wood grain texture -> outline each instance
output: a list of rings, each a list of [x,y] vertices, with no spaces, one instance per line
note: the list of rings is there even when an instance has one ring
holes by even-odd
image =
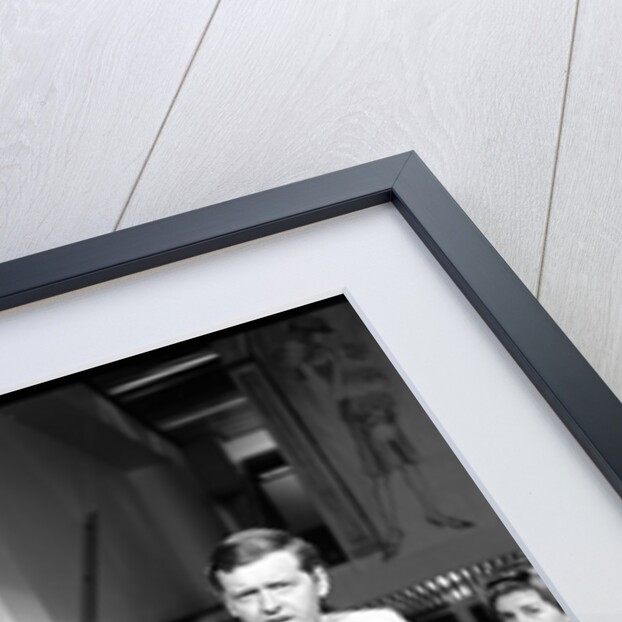
[[[473,1],[358,0],[303,2],[223,0],[121,223],[125,227],[414,148],[530,288],[536,283],[572,27],[574,1],[504,3]]]
[[[622,5],[612,0],[594,3],[584,2],[580,4],[558,168],[542,277],[541,302],[618,396],[622,399],[622,145],[622,126],[620,122],[620,110],[622,106],[622,48],[619,43],[622,26]]]
[[[9,0],[0,4],[0,260],[6,260],[113,230],[214,8],[216,0],[187,0],[180,4],[163,0],[130,0],[126,2]]]

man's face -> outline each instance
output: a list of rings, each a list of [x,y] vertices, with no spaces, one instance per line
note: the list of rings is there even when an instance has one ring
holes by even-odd
[[[568,622],[567,616],[556,607],[542,598],[538,592],[532,589],[526,589],[502,596],[497,599],[495,606],[498,616],[501,621],[516,622]]]
[[[240,566],[229,572],[218,572],[217,576],[222,587],[225,604],[230,614],[244,622],[320,622],[320,600],[327,595],[329,587],[328,578],[323,569],[319,568],[310,573],[301,570],[298,560],[294,554],[287,550],[270,553],[256,561]]]

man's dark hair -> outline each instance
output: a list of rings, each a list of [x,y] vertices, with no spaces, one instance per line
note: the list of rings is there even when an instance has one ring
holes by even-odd
[[[526,592],[530,591],[535,592],[545,601],[562,611],[561,607],[552,594],[539,577],[535,577],[530,571],[523,569],[517,569],[506,573],[494,580],[489,582],[486,586],[486,596],[490,607],[496,614],[496,603],[501,597],[518,592]]]
[[[222,586],[217,575],[218,572],[230,572],[239,567],[256,561],[271,553],[285,550],[291,552],[297,559],[301,568],[304,572],[311,573],[319,567],[323,567],[323,563],[319,554],[313,545],[283,530],[264,528],[255,528],[238,532],[230,535],[217,546],[212,553],[210,561],[205,569],[205,574],[211,587],[218,593],[222,592]]]

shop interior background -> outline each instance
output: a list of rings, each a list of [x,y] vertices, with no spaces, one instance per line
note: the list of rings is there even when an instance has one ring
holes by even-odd
[[[207,589],[202,570],[211,549],[226,533],[260,525],[286,529],[316,544],[330,568],[335,588],[328,603],[335,608],[391,606],[412,622],[492,622],[483,594],[486,583],[515,568],[529,568],[527,560],[345,298],[341,296],[213,335],[208,335],[114,363],[5,397],[0,405],[0,487],[3,491],[0,543],[7,566],[3,597],[16,619],[69,622],[157,620],[163,622],[217,622],[228,617]]]

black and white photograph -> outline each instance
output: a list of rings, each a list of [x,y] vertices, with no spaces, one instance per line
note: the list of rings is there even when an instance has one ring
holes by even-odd
[[[241,622],[340,620],[361,611],[382,616],[386,610],[411,622],[493,622],[497,620],[567,621],[563,611],[345,297],[339,296],[244,325],[149,352],[3,397],[0,408],[0,487],[3,492],[0,542],[14,565],[13,577],[35,593],[50,622],[110,620],[116,621],[206,622],[230,619],[227,598],[245,588],[258,603],[254,610],[234,609]],[[294,600],[272,588],[273,572],[283,572],[278,556],[292,556],[296,567],[316,585],[316,570],[330,577],[325,593],[317,593],[317,612],[308,609],[308,593]],[[208,587],[210,557],[224,539],[241,538],[239,562],[211,573],[222,577],[222,595]],[[313,548],[318,558],[310,568],[300,566],[296,541]]]
[[[622,558],[622,58],[622,1],[560,0],[0,0],[0,622],[622,622],[619,576]]]

